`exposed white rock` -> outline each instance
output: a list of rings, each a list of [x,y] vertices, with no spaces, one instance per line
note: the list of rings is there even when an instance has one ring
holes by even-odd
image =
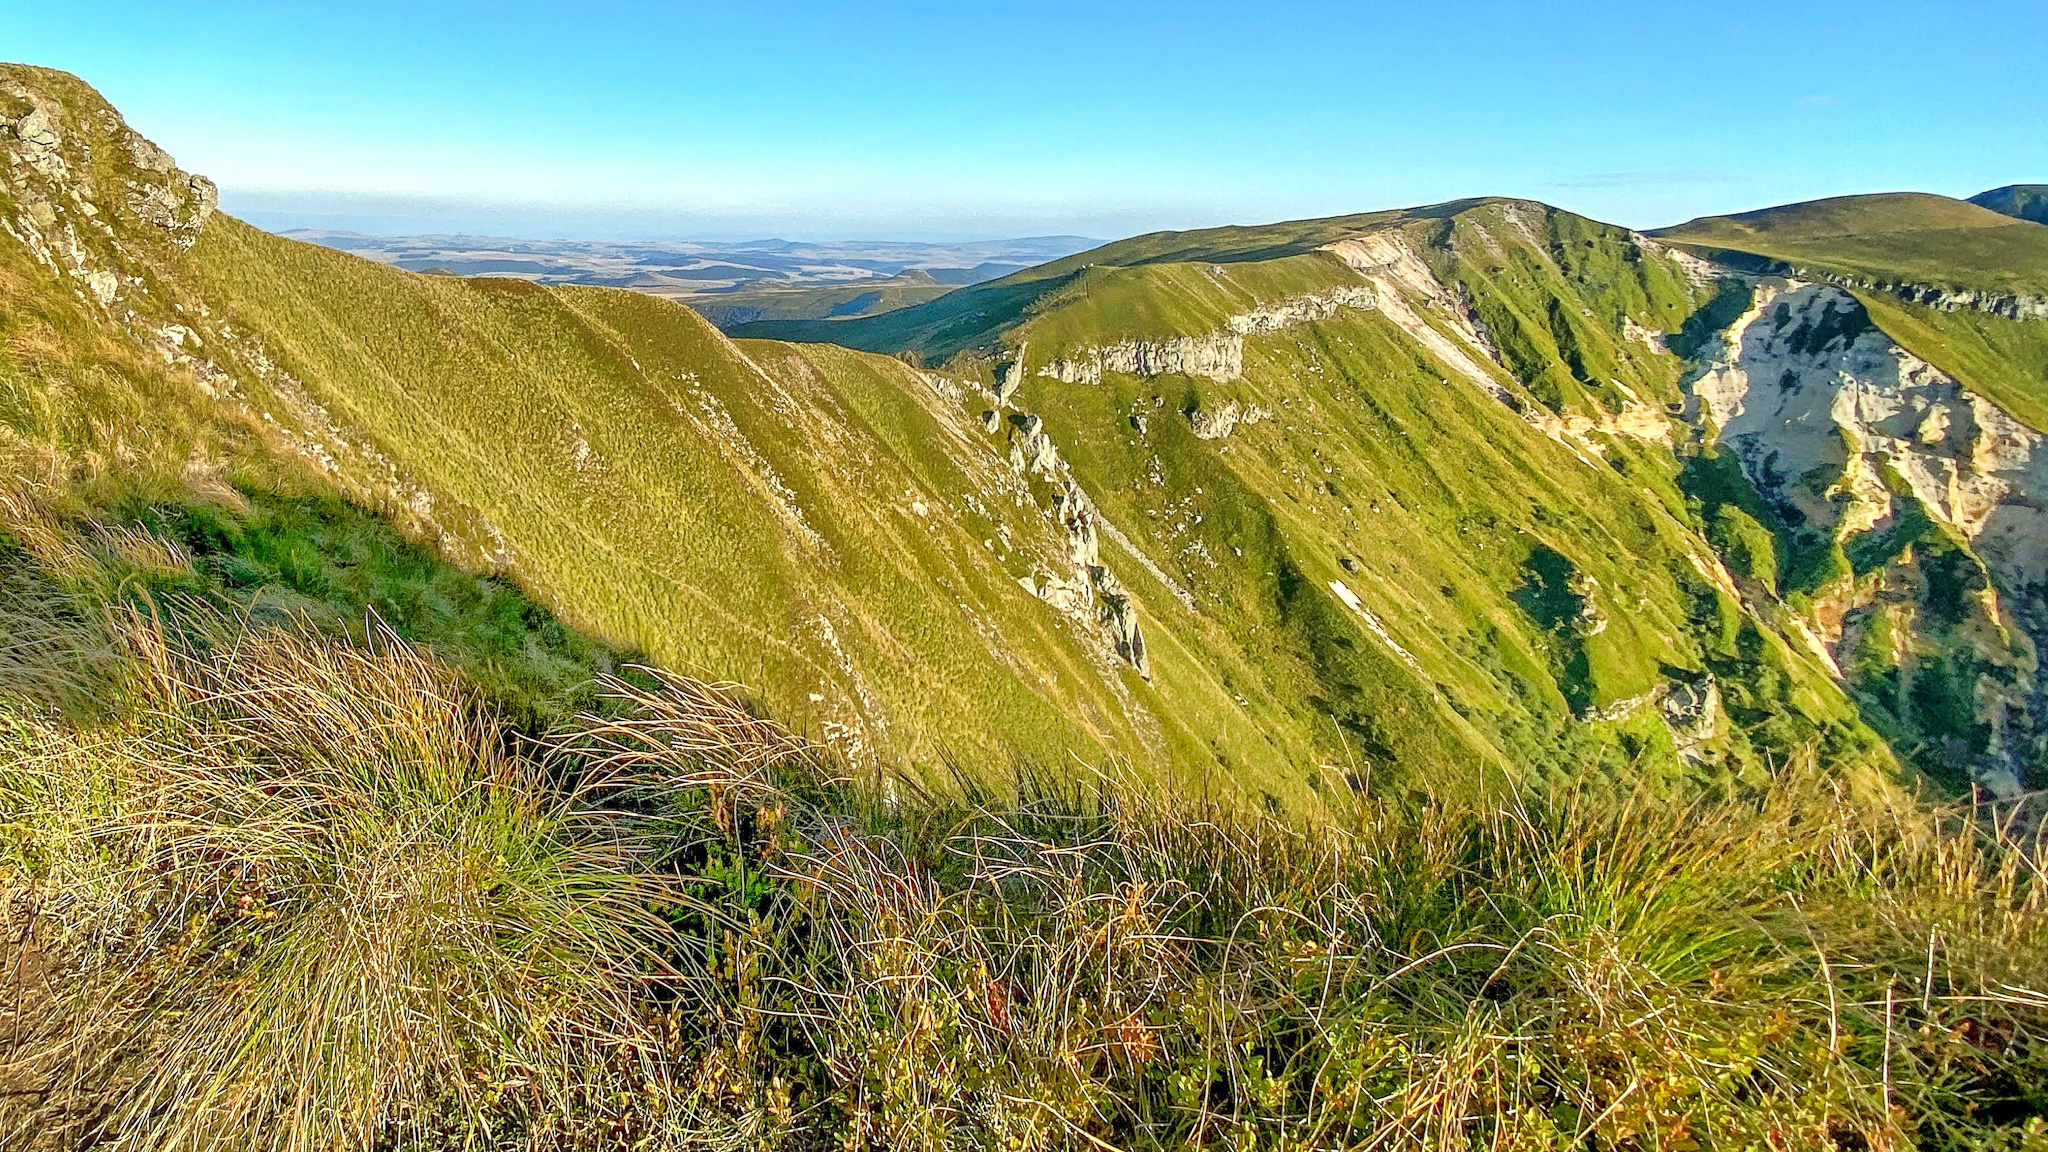
[[[1017,392],[1025,377],[1025,357],[1028,346],[1021,344],[1015,350],[1012,358],[998,369],[995,383],[994,398],[997,408],[1007,405]]]
[[[2016,320],[2048,320],[2048,296],[1950,289],[1939,286],[1907,283],[1883,285],[1858,285],[1888,292],[1908,302],[1944,311],[1976,311]]]
[[[1887,528],[1899,513],[1903,493],[1970,542],[1996,584],[1977,598],[1991,629],[1976,642],[1988,658],[2007,662],[2006,605],[2036,650],[2048,640],[2048,614],[2039,609],[2037,589],[2048,582],[2048,439],[1901,346],[1872,324],[1859,301],[1839,286],[1775,278],[1756,279],[1752,307],[1730,327],[1691,387],[1721,446],[1733,452],[1753,485],[1808,526],[1840,540]],[[2041,739],[2037,714],[2048,701],[2033,681],[2033,657],[2022,644],[2013,684],[2002,686],[1980,677],[1975,690],[1977,720],[1990,729],[1989,749],[1968,764],[1980,784],[2000,796],[2019,789],[2018,759]],[[1817,622],[1835,665],[1857,632],[1839,604]],[[1886,596],[1882,585],[1859,596]]]
[[[1823,529],[1867,530],[1890,522],[1895,501],[1880,469],[1889,469],[1930,512],[1962,532],[2008,588],[2040,582],[2048,570],[2048,439],[1896,343],[1869,323],[1860,303],[1838,286],[1768,279],[1757,284],[1754,304],[1724,335],[1722,349],[1692,385],[1723,444],[1732,449],[1752,481]]]
[[[1457,295],[1439,279],[1404,233],[1391,228],[1338,241],[1325,247],[1366,279],[1375,289],[1378,310],[1454,372],[1506,402],[1513,402],[1495,375],[1485,364],[1497,358],[1493,346]],[[1431,323],[1414,309],[1411,299],[1430,305],[1437,323]]]
[[[1106,371],[1141,377],[1180,374],[1203,377],[1221,381],[1238,379],[1243,369],[1243,337],[1237,333],[1177,337],[1152,341],[1127,340],[1103,347],[1088,347],[1075,352],[1072,359],[1055,359],[1038,370],[1039,375],[1069,383],[1098,384]]]
[[[1106,371],[1141,377],[1179,374],[1231,382],[1243,373],[1243,337],[1274,332],[1292,326],[1327,319],[1345,308],[1374,308],[1377,294],[1366,286],[1341,286],[1327,291],[1290,297],[1272,305],[1227,318],[1222,332],[1148,340],[1127,339],[1110,345],[1083,347],[1040,367],[1038,375],[1070,383],[1098,384]]]
[[[1422,667],[1412,653],[1393,638],[1376,615],[1364,603],[1360,597],[1341,580],[1330,580],[1328,586],[1341,602],[1358,614],[1368,630],[1386,646],[1405,664],[1418,673]]]

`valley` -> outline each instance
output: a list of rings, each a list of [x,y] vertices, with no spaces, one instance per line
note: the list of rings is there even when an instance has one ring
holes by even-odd
[[[282,233],[290,238],[348,252],[411,271],[445,275],[509,277],[540,283],[623,287],[688,304],[721,326],[763,319],[826,319],[886,310],[933,298],[961,285],[992,279],[1092,246],[1095,241],[1069,236],[947,243],[739,241],[630,243],[458,236],[373,236],[344,231],[300,229]]]

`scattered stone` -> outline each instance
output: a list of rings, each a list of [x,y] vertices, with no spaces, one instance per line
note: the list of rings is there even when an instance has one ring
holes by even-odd
[[[1221,439],[1227,436],[1238,426],[1256,424],[1271,417],[1270,410],[1260,406],[1241,406],[1237,401],[1227,401],[1214,409],[1196,409],[1187,415],[1196,438],[1207,440]]]

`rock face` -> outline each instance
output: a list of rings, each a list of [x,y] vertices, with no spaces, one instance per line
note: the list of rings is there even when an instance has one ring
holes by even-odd
[[[112,110],[102,104],[69,109],[42,91],[16,80],[0,81],[0,168],[15,207],[0,220],[0,228],[24,245],[37,260],[75,280],[81,293],[105,308],[142,283],[138,261],[148,261],[149,253],[130,250],[129,237],[158,235],[180,252],[194,244],[215,208],[216,194],[212,181],[179,170],[169,155],[127,127]],[[123,227],[133,221],[144,227]]]
[[[2010,587],[2039,583],[2048,569],[2048,456],[2046,439],[1936,367],[1904,350],[1872,324],[1856,298],[1833,286],[1767,280],[1758,285],[1753,306],[1724,336],[1724,352],[1692,383],[1723,444],[1733,449],[1754,483],[1795,509],[1805,522],[1859,533],[1891,523],[1908,494],[1940,520],[1958,529]]]
[[[1199,439],[1213,440],[1225,438],[1238,426],[1256,424],[1271,417],[1271,411],[1259,405],[1241,405],[1236,401],[1227,401],[1214,408],[1201,408],[1188,413],[1192,433]]]
[[[1907,283],[1887,286],[1871,285],[1872,289],[1887,291],[1905,301],[1944,311],[1976,311],[2015,320],[2048,320],[2048,296],[1957,290],[1938,286]]]
[[[2042,591],[2048,584],[2048,440],[1944,372],[1902,348],[1874,324],[1856,297],[1833,285],[1766,277],[1754,281],[1752,306],[1722,335],[1721,344],[1690,384],[1717,444],[1733,453],[1750,481],[1794,526],[1850,549],[1881,550],[1922,515],[1966,545],[1965,568],[1981,563],[1987,580],[1928,572],[1911,546],[1891,544],[1887,570],[1825,591],[1816,609],[1838,665],[1849,667],[1874,613],[1902,614],[1921,640],[1893,645],[1908,680],[1931,642],[1951,649],[1942,660],[1967,659],[1977,677],[1966,693],[1973,702],[1977,746],[1947,750],[1993,792],[2013,793],[2035,773],[2044,749],[2038,718],[2048,703],[2036,683],[2034,651],[2048,639]],[[1965,581],[1961,591],[1944,594],[1936,582]]]
[[[1330,318],[1343,308],[1373,308],[1378,297],[1373,288],[1348,286],[1286,299],[1278,303],[1227,319],[1224,332],[1153,340],[1126,340],[1105,346],[1082,348],[1066,358],[1056,358],[1038,370],[1039,375],[1069,383],[1098,384],[1105,371],[1143,377],[1178,374],[1231,382],[1243,373],[1243,337],[1272,332],[1297,325]]]
[[[1039,375],[1069,383],[1098,384],[1106,371],[1142,377],[1181,374],[1223,381],[1239,379],[1243,369],[1243,336],[1231,333],[1205,336],[1179,337],[1155,341],[1125,340],[1112,345],[1082,350],[1074,359],[1055,359],[1040,369]]]
[[[1373,285],[1379,311],[1427,349],[1448,368],[1507,402],[1509,397],[1482,361],[1496,361],[1499,356],[1486,332],[1473,315],[1466,301],[1444,284],[1405,235],[1392,229],[1369,233],[1339,241],[1326,247]],[[1423,318],[1409,301],[1419,301],[1448,325],[1455,338]]]
[[[1009,460],[1015,472],[1044,479],[1053,489],[1052,517],[1065,534],[1067,573],[1052,572],[1019,581],[1027,590],[1069,616],[1101,626],[1115,654],[1149,680],[1150,670],[1143,631],[1132,599],[1112,570],[1101,562],[1098,510],[1058,451],[1041,418],[1029,413],[1013,418]]]

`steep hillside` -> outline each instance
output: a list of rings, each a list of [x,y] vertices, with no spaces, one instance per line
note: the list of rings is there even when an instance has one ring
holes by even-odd
[[[2047,579],[2031,519],[2039,322],[1709,262],[1679,247],[1531,202],[1491,199],[1314,221],[1142,236],[880,315],[742,328],[811,340],[730,339],[684,308],[626,291],[414,274],[257,231],[212,211],[206,186],[132,133],[80,83],[55,73],[9,70],[8,436],[83,502],[117,478],[149,515],[233,527],[289,491],[348,501],[470,572],[527,592],[603,642],[697,674],[745,681],[769,710],[825,737],[853,763],[993,772],[1105,757],[1293,805],[1322,790],[1471,787],[1519,776],[1732,783],[1814,750],[1837,772],[1910,764],[2008,792],[2041,776],[2033,645],[2048,632],[2027,591]],[[316,600],[350,570],[315,540],[246,579]],[[1839,248],[1878,251],[1829,211],[1796,228],[1770,213],[1743,235],[1840,235]],[[1937,213],[1948,231],[2039,228],[1958,204]],[[1908,319],[1959,349],[1954,367],[1909,349]],[[1967,245],[1966,279],[2031,276]],[[183,545],[202,555],[223,545],[196,527]]]
[[[1309,630],[1285,590],[1298,572],[1339,599],[1377,642],[1518,763],[1577,769],[1575,741],[1609,739],[1638,763],[1741,764],[1751,741],[1778,748],[1819,741],[1854,760],[1873,723],[1897,751],[1936,773],[2009,791],[2042,778],[2036,589],[2047,576],[2032,507],[2048,489],[2032,469],[2048,385],[2048,324],[2009,306],[2027,295],[1939,289],[1899,280],[1883,291],[1785,277],[1790,257],[1828,256],[1830,278],[1942,268],[1950,283],[2034,284],[2033,227],[1937,197],[1890,197],[1755,214],[1725,228],[1688,227],[1683,249],[1526,202],[1485,201],[1280,226],[1144,238],[886,316],[834,325],[831,338],[875,349],[942,355],[1049,428],[1105,514],[1197,598],[1274,607],[1225,617],[1246,650],[1274,631]],[[1261,526],[1259,551],[1245,550],[1246,523]],[[1692,242],[1710,233],[1742,252]]]
[[[1143,237],[896,313],[814,329],[765,325],[747,330],[824,335],[860,346],[950,357],[947,370],[977,375],[999,400],[990,426],[1044,428],[1103,517],[1202,613],[1227,627],[1236,650],[1326,709],[1363,765],[1398,763],[1384,737],[1405,693],[1437,701],[1522,771],[1634,773],[1743,771],[1794,745],[1821,742],[1853,762],[1874,742],[1831,680],[1822,645],[1770,596],[1748,596],[1723,570],[1681,485],[1685,364],[1666,342],[1702,341],[1724,295],[1711,272],[1642,238],[1533,203],[1492,200],[1269,227]]]
[[[1247,787],[1299,791],[1299,764],[1317,759],[1306,728],[1260,723],[1224,683],[1232,668],[1207,659],[1200,628],[1142,627],[1182,612],[1169,598],[1116,586],[1109,565],[1077,561],[1075,532],[979,430],[957,384],[884,358],[829,349],[734,345],[689,309],[630,292],[418,275],[263,233],[212,210],[211,186],[182,172],[73,77],[12,66],[0,77],[10,182],[0,203],[7,345],[0,423],[17,484],[42,475],[41,499],[119,491],[122,507],[178,525],[186,548],[212,556],[251,530],[245,510],[292,492],[346,498],[477,575],[523,586],[580,627],[673,667],[746,682],[775,713],[827,738],[855,763],[936,766],[957,757],[984,772],[1114,754],[1147,771],[1221,776]],[[321,537],[242,577],[254,587],[312,600],[353,579],[364,558],[326,555]],[[369,603],[386,617],[403,617],[403,604]]]
[[[2048,225],[2048,185],[2036,184],[2016,184],[1986,191],[1970,198],[1968,202],[2005,215]]]

